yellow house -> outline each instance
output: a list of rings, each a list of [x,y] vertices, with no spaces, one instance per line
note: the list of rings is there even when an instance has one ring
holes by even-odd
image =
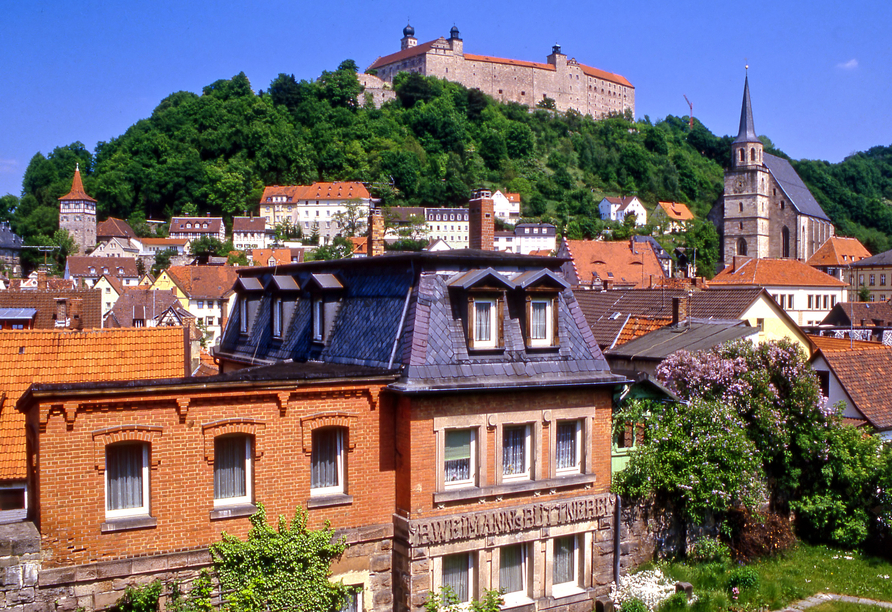
[[[121,280],[116,277],[104,273],[94,285],[93,288],[99,290],[101,295],[101,316],[103,320],[110,311],[119,298],[124,292],[124,288]]]
[[[236,296],[232,289],[237,278],[236,267],[225,265],[223,266],[172,266],[161,272],[152,284],[149,290],[172,290],[183,308],[195,317],[198,327],[203,330],[207,344],[214,345],[221,336]]]

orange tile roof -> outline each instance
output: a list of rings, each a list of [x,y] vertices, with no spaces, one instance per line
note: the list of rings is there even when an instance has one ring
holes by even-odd
[[[220,299],[229,295],[238,276],[235,267],[230,265],[210,266],[172,266],[167,269],[168,274],[173,282],[191,299],[203,298]]]
[[[596,68],[581,64],[579,64],[580,67],[585,74],[589,76],[616,83],[627,87],[634,88],[634,86],[624,77],[620,75],[601,70]]]
[[[59,198],[60,201],[65,201],[74,200],[79,201],[83,200],[95,203],[97,201],[85,193],[84,189],[79,171],[79,167],[76,167],[74,175],[71,189],[69,193]]]
[[[534,62],[521,60],[517,60],[488,56],[469,54],[464,54],[464,58],[469,61],[475,61],[524,67],[532,68],[550,71],[555,71],[555,66],[547,63]]]
[[[188,243],[188,239],[164,238],[140,238],[137,240],[144,245],[161,246],[168,245],[172,247],[179,246],[184,246]]]
[[[269,266],[268,262],[271,256],[275,259],[275,265],[284,265],[292,263],[298,263],[303,261],[304,249],[280,248],[275,249],[251,249],[251,255],[254,265],[259,266]]]
[[[296,203],[301,200],[337,200],[360,199],[369,199],[370,195],[365,186],[358,182],[348,182],[320,183],[316,182],[311,185],[280,186],[276,185],[265,187],[261,200],[261,204],[267,203],[267,197],[280,196],[288,197],[288,202]]]
[[[353,245],[353,255],[357,254],[361,255],[364,254],[368,254],[367,247],[368,241],[368,237],[348,237],[348,241],[349,239]]]
[[[97,382],[183,377],[186,373],[185,332],[179,327],[75,331],[24,330],[0,331],[0,392],[5,393],[0,410],[0,480],[22,480],[26,478],[25,415],[16,410],[16,403],[32,383]]]
[[[855,405],[853,407],[868,419],[870,425],[879,430],[892,429],[892,387],[888,374],[892,367],[892,348],[876,349],[820,352]]]
[[[888,350],[889,348],[881,343],[824,336],[808,335],[808,338],[814,343],[815,347],[823,352],[859,350]]]
[[[684,221],[693,220],[694,216],[685,204],[674,202],[664,202],[660,201],[658,205],[670,219],[678,221]]]
[[[806,287],[848,287],[846,283],[830,276],[798,260],[786,259],[749,259],[735,269],[733,264],[728,266],[720,272],[710,281],[710,285],[777,286]]]
[[[529,253],[530,255],[539,256],[554,256],[554,249],[540,249],[538,250],[534,250]]]
[[[855,238],[850,238],[834,236],[826,241],[808,261],[807,264],[811,266],[844,266],[871,256],[870,252],[866,248],[860,241]]]
[[[664,327],[672,323],[672,317],[667,317],[630,316],[628,320],[620,331],[616,342],[616,346],[620,346],[632,340]]]
[[[566,240],[580,284],[589,285],[595,277],[606,283],[612,282],[618,285],[632,286],[637,288],[650,286],[651,278],[664,276],[664,272],[650,244],[631,241]]]

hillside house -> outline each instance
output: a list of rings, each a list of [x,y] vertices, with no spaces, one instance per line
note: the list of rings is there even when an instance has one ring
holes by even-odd
[[[639,227],[643,226],[647,224],[647,212],[640,200],[635,196],[628,196],[624,197],[604,197],[599,204],[599,211],[602,220],[610,220],[622,223],[628,215],[635,214],[635,225]]]
[[[677,233],[687,231],[694,220],[693,214],[685,204],[674,202],[664,202],[660,201],[651,217],[651,224],[659,228],[662,233]]]

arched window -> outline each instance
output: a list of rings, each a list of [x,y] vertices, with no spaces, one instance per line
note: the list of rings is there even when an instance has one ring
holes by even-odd
[[[745,154],[744,149],[740,149],[739,152],[740,163],[745,161]]]
[[[750,159],[751,161],[755,161],[756,159],[755,148],[751,148],[750,155]]]
[[[747,243],[745,239],[741,237],[737,242],[737,254],[743,256],[747,256]]]
[[[782,257],[786,258],[790,257],[790,233],[788,227],[784,226],[781,231],[782,237]]]

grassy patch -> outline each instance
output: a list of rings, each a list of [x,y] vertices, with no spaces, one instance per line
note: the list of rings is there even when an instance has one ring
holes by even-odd
[[[735,601],[730,583],[736,565],[724,563],[707,563],[693,564],[678,562],[661,564],[664,573],[678,581],[690,582],[698,596],[713,600],[713,610],[728,609],[719,604],[726,601],[735,610],[779,609],[791,603],[818,593],[834,593],[892,602],[892,564],[881,559],[821,546],[800,544],[782,556],[758,561],[749,565],[758,572],[758,585],[740,587]]]

